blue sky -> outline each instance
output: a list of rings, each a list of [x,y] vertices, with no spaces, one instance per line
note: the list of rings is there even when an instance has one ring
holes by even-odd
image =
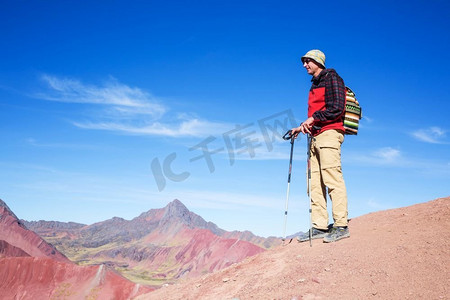
[[[447,1],[377,1],[369,4],[356,1],[322,1],[318,4],[298,1],[119,1],[3,1],[0,13],[0,137],[0,196],[21,219],[70,221],[90,224],[116,216],[130,219],[149,209],[162,207],[175,198],[179,199],[191,210],[227,230],[249,230],[261,236],[282,236],[290,144],[279,139],[279,133],[305,118],[310,77],[300,65],[300,57],[310,49],[321,49],[327,56],[326,65],[335,69],[355,92],[364,109],[359,136],[347,136],[343,146],[343,168],[349,196],[349,215],[354,217],[370,212],[409,205],[450,195],[450,161],[449,80],[449,5]],[[305,179],[306,142],[303,136],[295,145],[288,219],[288,233],[307,229],[309,221]]]

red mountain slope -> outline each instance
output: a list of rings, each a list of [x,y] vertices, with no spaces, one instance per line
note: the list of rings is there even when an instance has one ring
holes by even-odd
[[[247,259],[220,271],[197,279],[193,279],[157,290],[149,294],[138,296],[139,299],[304,299],[448,299],[450,292],[450,229],[450,197],[412,206],[373,213],[353,219],[349,224],[351,237],[331,244],[327,244],[315,239],[312,247],[307,243],[291,242]]]
[[[207,273],[219,270],[232,264],[264,251],[265,250],[251,243],[234,239],[226,239],[216,235],[206,229],[190,228],[186,226],[181,226],[176,232],[176,234],[167,236],[158,231],[154,231],[151,235],[145,237],[145,241],[151,244],[158,243],[162,246],[156,247],[154,252],[139,262],[130,262],[130,266],[133,265],[141,269],[154,270],[160,270],[160,273],[151,273],[157,278],[166,278],[195,277]]]
[[[21,223],[4,202],[0,199],[0,299],[28,299],[32,300],[47,299],[129,299],[152,289],[131,282],[104,265],[83,267],[77,265],[71,262],[50,244],[46,242],[33,232],[29,230]]]
[[[68,258],[58,251],[50,244],[45,241],[37,234],[27,229],[3,201],[0,199],[0,239],[15,247],[19,248],[29,255],[35,257],[47,257],[58,261],[69,262]]]

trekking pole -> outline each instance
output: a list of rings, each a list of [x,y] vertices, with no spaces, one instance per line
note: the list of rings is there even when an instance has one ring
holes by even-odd
[[[311,187],[311,147],[313,136],[312,138],[311,134],[307,134],[307,193],[309,197],[309,210],[310,226],[309,235],[310,247],[312,247],[312,230],[313,226],[312,219],[312,208]],[[317,126],[313,126],[312,128],[317,131],[321,131],[321,127]]]
[[[290,189],[290,184],[292,167],[293,153],[294,144],[295,138],[292,134],[291,130],[288,130],[283,137],[284,140],[290,140],[291,145],[290,154],[289,168],[288,177],[288,181],[286,198],[285,207],[285,211],[284,216],[285,214],[284,222],[283,241],[285,241],[286,237],[287,213],[288,215],[288,205]]]
[[[309,237],[310,247],[312,247],[312,214],[311,193],[311,142],[312,138],[310,134],[308,134],[307,137],[307,193],[309,197],[309,214],[310,224]]]

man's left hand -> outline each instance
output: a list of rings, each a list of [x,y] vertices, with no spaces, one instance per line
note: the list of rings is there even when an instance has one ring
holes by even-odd
[[[313,125],[314,121],[314,118],[312,117],[308,117],[300,126],[300,131],[304,134],[311,134],[311,129]]]

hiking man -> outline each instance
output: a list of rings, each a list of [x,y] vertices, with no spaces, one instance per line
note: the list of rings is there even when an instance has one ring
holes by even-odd
[[[344,129],[343,125],[345,108],[346,92],[343,80],[334,69],[325,69],[325,54],[319,50],[310,50],[301,59],[302,63],[308,74],[312,76],[312,84],[309,92],[308,107],[308,117],[299,127],[291,129],[291,134],[297,137],[299,133],[309,134],[311,138],[310,149],[311,177],[311,216],[312,224],[311,233],[312,239],[323,238],[323,242],[333,242],[350,236],[348,228],[348,209],[346,188],[341,167],[341,145],[344,140]],[[326,193],[327,189],[332,202],[332,211],[334,222],[333,226],[329,231]],[[309,231],[296,239],[300,242],[309,240],[310,235]]]

